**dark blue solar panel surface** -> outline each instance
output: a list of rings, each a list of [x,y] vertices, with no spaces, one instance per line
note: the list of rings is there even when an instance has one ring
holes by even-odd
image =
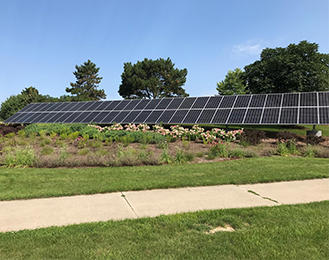
[[[121,123],[162,123],[181,124],[213,124],[329,124],[329,92],[311,92],[309,93],[291,93],[275,94],[219,96],[203,97],[172,98],[156,99],[151,100],[147,99],[77,102],[39,103],[30,104],[6,120],[5,123],[87,123],[91,122],[104,124]]]

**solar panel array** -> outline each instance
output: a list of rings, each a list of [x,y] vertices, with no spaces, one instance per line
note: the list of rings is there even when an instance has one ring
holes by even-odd
[[[91,122],[100,124],[123,123],[144,123],[153,124],[157,123],[172,124],[263,124],[267,125],[272,124],[310,124],[314,125],[319,124],[329,124],[329,92],[310,92],[305,93],[262,94],[248,95],[220,96],[175,98],[119,100],[109,101],[81,102],[41,103],[34,103],[30,104],[5,121],[5,123],[87,123]]]

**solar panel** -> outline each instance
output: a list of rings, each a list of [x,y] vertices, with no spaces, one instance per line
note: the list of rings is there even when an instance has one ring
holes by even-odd
[[[264,109],[248,109],[244,120],[244,124],[258,124],[260,123],[263,110]]]
[[[230,108],[234,105],[235,99],[236,101],[237,96],[224,96],[222,101],[219,107],[222,108]]]
[[[121,100],[107,101],[75,102],[41,103],[34,103],[28,105],[5,121],[5,123],[87,123],[91,122],[104,124],[121,123],[161,123],[159,122],[174,124],[329,124],[329,92],[310,92],[308,93],[297,93],[263,94],[258,95],[252,94],[244,95],[222,96],[177,98]]]
[[[231,112],[231,113],[227,121],[227,124],[242,124],[243,122],[244,117],[246,112],[246,109],[233,109]]]
[[[280,119],[280,124],[297,124],[298,116],[298,108],[282,108]]]
[[[263,112],[262,119],[261,123],[264,124],[278,124],[279,114],[279,108],[265,108]]]
[[[152,112],[150,111],[145,111],[141,112],[137,117],[136,116],[135,123],[144,123],[144,122],[150,114]]]
[[[253,95],[250,103],[249,107],[264,107],[265,101],[267,96],[263,94],[259,95]]]
[[[176,110],[175,114],[172,117],[169,122],[170,123],[178,124],[182,122],[186,115],[188,111],[189,110],[183,109],[185,110]]]
[[[202,110],[198,110],[200,109],[196,110],[190,110],[185,117],[182,122],[184,124],[191,124],[195,123],[200,115],[200,114]]]
[[[198,124],[206,124],[212,121],[213,118],[216,111],[217,110],[211,109],[213,110],[203,110],[200,115],[196,122]]]
[[[159,104],[161,100],[159,99],[155,99],[151,100],[145,108],[146,109],[153,109]]]
[[[167,108],[170,109],[178,109],[183,100],[182,98],[176,98],[172,100],[172,101]]]
[[[210,97],[205,107],[206,108],[217,108],[221,102],[223,98],[222,96],[217,96],[213,97]]]
[[[205,105],[209,99],[209,97],[199,97],[194,103],[192,107],[193,108],[204,108],[205,106]]]
[[[153,124],[151,123],[155,124],[153,123],[159,123],[159,121],[157,120],[160,116],[162,113],[162,111],[153,111],[153,113],[152,111],[147,119],[147,122]]]
[[[219,109],[221,110],[217,110],[211,122],[213,124],[226,124],[226,122],[231,110],[229,109]]]
[[[172,99],[171,99],[166,98],[162,99],[156,108],[157,109],[166,109],[170,103],[171,103]]]

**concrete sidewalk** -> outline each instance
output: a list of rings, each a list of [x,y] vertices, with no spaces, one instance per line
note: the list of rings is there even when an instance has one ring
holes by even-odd
[[[34,229],[44,227],[112,220],[119,220],[128,218],[151,217],[160,215],[211,209],[237,208],[263,206],[272,206],[286,204],[306,203],[316,201],[329,200],[329,179],[317,179],[312,180],[244,185],[224,185],[188,188],[121,192],[102,194],[40,199],[8,201],[0,201],[0,232],[15,231],[26,229]]]

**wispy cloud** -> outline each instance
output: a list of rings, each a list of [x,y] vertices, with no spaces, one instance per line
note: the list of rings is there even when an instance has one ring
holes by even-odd
[[[259,55],[264,47],[263,46],[263,42],[259,40],[251,40],[244,43],[236,45],[232,47],[232,52],[237,55],[243,55],[241,56],[252,55]]]

